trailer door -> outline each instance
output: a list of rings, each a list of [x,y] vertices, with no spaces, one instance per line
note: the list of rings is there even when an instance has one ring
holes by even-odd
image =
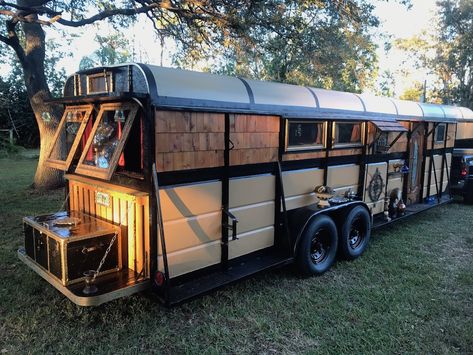
[[[407,199],[406,204],[408,205],[420,202],[421,182],[423,156],[424,136],[423,123],[413,123],[411,132],[412,132],[409,144],[409,172],[407,184]]]
[[[274,173],[274,164],[278,158],[280,119],[276,116],[231,115],[227,114],[225,118],[225,171],[222,181],[222,203],[224,211],[222,215],[222,261],[224,265],[227,261],[274,245],[276,180]],[[238,220],[236,234],[237,240],[233,236],[233,230],[225,227],[231,227],[233,215]],[[235,177],[235,173],[244,169],[249,172],[243,176]]]

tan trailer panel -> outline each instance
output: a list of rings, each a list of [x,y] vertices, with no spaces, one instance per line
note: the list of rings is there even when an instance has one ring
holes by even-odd
[[[291,210],[297,208],[307,206],[314,203],[318,202],[318,200],[314,192],[313,193],[288,197],[285,199],[286,203],[286,208],[287,210]]]
[[[424,187],[423,185],[423,198],[427,197],[428,178],[430,166],[430,157],[426,157],[425,160]],[[436,169],[437,179],[438,183],[440,183],[441,174],[442,168],[442,155],[434,155],[434,161]],[[430,196],[437,195],[437,189],[435,183],[435,177],[432,169],[430,192]],[[443,176],[444,181],[443,182],[441,191],[444,192],[446,189],[448,184],[447,175],[447,168],[445,165]],[[449,166],[448,172],[450,170],[452,155],[451,153],[446,153],[446,161],[448,168]]]
[[[403,187],[402,178],[400,177],[397,177],[393,178],[389,178],[388,181],[387,193],[387,197],[389,197],[392,191],[397,188],[401,190],[402,192],[402,185]]]
[[[221,245],[220,241],[216,241],[197,246],[195,247],[182,250],[167,254],[168,263],[170,276],[171,278],[191,272],[202,268],[220,263],[221,259]],[[158,266],[159,270],[163,271],[163,260],[162,256],[158,256]]]
[[[219,211],[207,214],[186,218],[164,222],[164,231],[166,239],[166,246],[167,252],[172,252],[196,246],[221,239],[221,212]]]
[[[367,203],[367,205],[370,210],[372,215],[375,215],[383,212],[384,210],[384,202],[382,201],[380,201],[375,203],[376,202]]]
[[[334,166],[328,167],[327,180],[327,185],[333,188],[337,188],[351,186],[358,184],[359,174],[359,166],[354,164],[349,164],[345,165]]]
[[[247,178],[235,178],[230,180],[229,185],[229,207],[232,208],[259,203],[266,201],[274,201],[275,197],[275,176],[267,174],[269,175],[254,176]]]
[[[268,201],[252,205],[249,205],[231,209],[230,212],[234,214],[239,221],[237,226],[238,236],[239,234],[258,229],[265,227],[274,225],[274,221],[275,205],[274,201]]]
[[[271,226],[241,234],[239,236],[239,240],[230,240],[229,247],[229,259],[231,259],[274,245],[274,228],[275,227]]]
[[[365,187],[365,191],[363,199],[366,203],[376,203],[384,204],[385,189],[384,189],[386,182],[387,184],[386,177],[386,172],[388,167],[388,163],[375,163],[371,164],[366,164],[366,174],[365,179],[366,183]],[[377,201],[372,201],[369,195],[370,183],[377,172],[381,177],[383,185],[382,187],[382,191]]]
[[[217,181],[214,182],[204,183],[161,189],[160,194],[161,203],[163,218],[164,221],[168,221],[182,218],[195,216],[212,212],[220,211],[221,207],[221,182]]]
[[[349,190],[356,192],[358,191],[358,185],[351,185],[349,186],[345,186],[337,188],[334,189],[335,194],[339,195],[343,195]]]
[[[291,171],[287,171],[283,173],[284,192],[286,197],[307,194],[314,192],[315,187],[323,184],[323,180],[324,170],[322,169],[315,168],[313,169],[307,169]]]
[[[457,130],[456,139],[459,140],[465,139],[469,139],[473,138],[473,122],[459,122],[457,125]]]

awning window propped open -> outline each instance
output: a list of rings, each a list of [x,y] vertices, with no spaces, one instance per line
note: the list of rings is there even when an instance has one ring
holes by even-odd
[[[395,121],[371,121],[371,123],[375,125],[381,132],[406,132],[409,130],[399,123]]]

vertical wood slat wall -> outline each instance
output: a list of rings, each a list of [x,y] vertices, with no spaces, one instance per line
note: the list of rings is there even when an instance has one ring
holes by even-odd
[[[225,118],[224,114],[199,112],[156,111],[156,153],[157,169],[159,172],[203,168],[216,167],[224,165],[224,140]]]
[[[224,143],[225,115],[220,113],[164,111],[156,111],[156,152],[157,168],[159,172],[224,166]],[[274,116],[265,116],[230,114],[230,139],[233,144],[233,148],[230,152],[230,165],[236,165],[253,164],[276,161],[278,157],[280,117]]]
[[[232,114],[230,117],[230,139],[234,146],[230,153],[230,165],[238,165],[264,163],[277,161],[278,157],[279,142],[280,120],[278,116],[266,116],[246,115]]]
[[[128,268],[140,273],[145,265],[144,276],[148,278],[149,274],[148,256],[149,252],[149,211],[148,196],[138,192],[137,196],[127,193],[110,190],[106,188],[99,188],[79,181],[69,180],[70,202],[70,209],[88,214],[122,226],[122,233],[126,230],[126,234],[121,236],[127,241],[128,254],[128,263],[123,262]],[[109,194],[110,198],[110,206],[106,206],[96,203],[96,193],[99,191]]]

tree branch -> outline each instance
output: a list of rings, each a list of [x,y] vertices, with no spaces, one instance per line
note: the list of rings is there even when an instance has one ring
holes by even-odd
[[[8,38],[2,35],[0,35],[0,41],[8,45],[9,45]]]
[[[53,16],[61,15],[61,12],[59,12],[52,10],[47,7],[43,6],[35,6],[27,7],[18,5],[18,4],[6,2],[2,0],[1,2],[0,0],[0,5],[1,5],[9,7],[29,13],[34,13],[39,15],[46,14]]]
[[[72,27],[80,27],[89,24],[111,17],[118,15],[129,16],[135,15],[148,12],[156,8],[161,6],[155,3],[150,5],[138,8],[124,9],[123,8],[106,10],[88,18],[76,21],[68,20],[61,18],[58,19],[57,22],[65,26]]]
[[[16,27],[19,22],[15,19],[11,19],[6,21],[6,26],[8,37],[2,36],[1,35],[0,40],[12,48],[16,53],[21,64],[24,65],[26,57],[25,52],[21,44],[16,32]]]

